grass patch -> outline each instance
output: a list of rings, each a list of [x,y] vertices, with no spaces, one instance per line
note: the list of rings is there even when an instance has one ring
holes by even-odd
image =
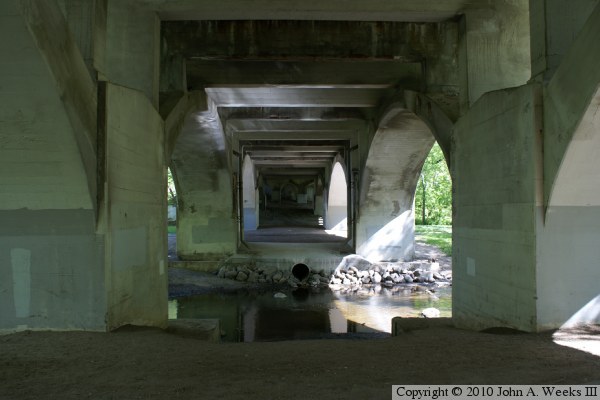
[[[452,256],[452,226],[440,225],[416,225],[415,228],[416,239],[437,247],[448,256]]]
[[[168,233],[171,234],[176,234],[177,228],[175,225],[168,225]]]

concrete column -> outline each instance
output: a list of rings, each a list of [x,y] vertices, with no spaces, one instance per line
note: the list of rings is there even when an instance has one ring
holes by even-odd
[[[457,325],[475,329],[503,326],[529,331],[536,330],[536,209],[541,203],[541,110],[541,88],[534,85],[486,93],[456,125],[451,165],[454,189],[453,208],[453,319]]]
[[[98,71],[110,82],[140,91],[146,95],[156,109],[158,110],[160,42],[160,21],[156,13],[141,6],[118,0],[108,0],[107,15],[106,44],[106,58],[102,70]]]
[[[94,65],[94,48],[96,12],[96,0],[64,0],[65,16],[70,30],[88,69],[91,77],[95,80],[96,76]]]
[[[218,260],[235,253],[237,245],[237,227],[235,211],[238,207],[234,202],[232,177],[230,163],[227,156],[227,146],[222,128],[214,104],[208,103],[205,94],[201,94],[205,102],[187,116],[175,145],[172,157],[171,166],[178,183],[177,253],[180,258],[190,260]]]
[[[579,34],[595,7],[599,4],[599,0],[581,0],[575,1],[553,0],[530,0],[531,52],[532,78],[542,82],[548,82],[552,77],[573,43]]]
[[[486,92],[525,84],[530,79],[531,73],[530,51],[529,6],[527,2],[519,2],[508,0],[494,1],[494,7],[468,10],[466,14],[466,19],[461,27],[462,36],[459,41],[459,52],[462,57],[460,64],[461,71],[466,69],[466,77],[461,73],[461,85],[468,85],[461,88],[461,92],[468,93],[468,101],[471,106]]]
[[[106,236],[105,250],[107,297],[107,327],[111,329],[127,324],[165,327],[167,319],[167,207],[166,200],[167,170],[164,158],[164,125],[159,114],[141,92],[108,84],[106,90],[105,170],[106,174],[104,201],[101,213],[101,227]]]

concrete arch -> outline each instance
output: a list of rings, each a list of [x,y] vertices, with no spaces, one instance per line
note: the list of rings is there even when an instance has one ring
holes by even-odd
[[[193,260],[208,260],[221,258],[235,252],[237,240],[237,228],[234,215],[237,206],[234,202],[230,161],[227,155],[227,145],[216,107],[203,93],[195,92],[184,97],[172,112],[174,116],[167,117],[167,142],[172,143],[171,168],[177,181],[178,192],[177,247],[178,256],[182,259]]]
[[[413,202],[416,185],[423,164],[435,140],[430,128],[420,117],[405,108],[403,103],[396,103],[388,107],[381,120],[369,149],[369,153],[361,179],[359,208],[357,224],[357,253],[373,261],[388,260],[408,260],[414,256],[414,223]]]
[[[585,151],[584,147],[592,148],[588,144],[590,137],[590,124],[598,106],[598,91],[600,87],[600,54],[597,50],[597,44],[600,39],[600,4],[595,9],[560,65],[545,91],[544,97],[544,199],[547,205],[572,202],[563,190],[567,179],[577,167],[572,165],[590,160],[577,161],[575,157],[567,157],[568,152],[575,154]],[[561,179],[558,175],[560,170],[565,177]],[[580,188],[587,192],[588,189]],[[580,181],[579,177],[574,181]]]
[[[600,280],[598,264],[600,257],[600,230],[600,165],[598,161],[600,150],[600,71],[597,67],[600,62],[600,54],[597,50],[597,44],[600,39],[600,6],[598,4],[557,70],[544,93],[544,198],[545,210],[541,210],[537,240],[538,258],[536,266],[537,304],[538,329],[547,329],[565,325],[569,326],[585,323],[600,323],[600,291],[596,283]],[[555,276],[563,275],[568,269],[568,279],[557,280]]]
[[[561,325],[572,326],[587,323],[600,323],[600,290],[596,284],[600,279],[600,268],[598,268],[600,233],[600,166],[597,159],[600,154],[600,88],[598,88],[575,131],[567,148],[553,186],[543,225],[538,236],[538,243],[540,258],[537,263],[538,323],[540,328],[554,328]],[[569,280],[556,282],[555,277],[563,272],[568,265]]]
[[[404,101],[407,109],[419,117],[429,128],[432,134],[442,150],[449,170],[450,168],[450,156],[452,141],[452,134],[454,127],[454,123],[437,103],[424,94],[412,91],[404,90]]]
[[[343,163],[336,159],[333,165],[329,185],[327,204],[327,212],[326,229],[335,231],[341,235],[347,235],[348,200],[348,176]]]
[[[561,206],[600,206],[600,166],[597,161],[600,154],[600,89],[599,85],[583,115],[567,147],[553,186],[548,203],[548,207]]]

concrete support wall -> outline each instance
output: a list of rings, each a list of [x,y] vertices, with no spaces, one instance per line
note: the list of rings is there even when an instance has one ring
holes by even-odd
[[[165,326],[167,317],[167,305],[166,184],[166,167],[164,157],[164,129],[162,120],[147,98],[141,92],[109,84],[106,91],[106,201],[102,220],[107,234],[106,255],[106,277],[108,309],[107,321],[109,330],[125,324]]]
[[[600,254],[600,175],[598,160],[600,145],[600,73],[598,67],[600,60],[597,44],[600,39],[600,5],[596,7],[552,77],[544,96],[544,170],[547,210],[539,210],[538,258],[538,319],[539,329],[552,328],[580,323],[600,323],[600,269],[598,265]],[[582,1],[579,6],[591,4]]]
[[[462,80],[462,84],[468,86],[460,88],[464,93],[468,93],[468,101],[471,105],[486,92],[525,84],[531,76],[530,47],[529,16],[529,5],[527,1],[495,0],[492,9],[480,9],[468,10],[459,46],[462,57],[459,63],[461,69],[466,69],[466,73]]]
[[[204,96],[204,103],[186,117],[180,134],[176,142],[172,157],[171,166],[177,181],[178,192],[177,253],[180,258],[190,260],[211,260],[224,258],[234,253],[237,246],[237,229],[233,195],[233,184],[226,149],[225,137],[214,104],[208,104]]]
[[[418,178],[424,162],[435,139],[428,126],[418,117],[405,109],[400,105],[391,106],[384,114],[369,149],[369,153],[361,179],[360,187],[361,191],[357,222],[356,244],[357,253],[372,261],[391,260],[411,260],[414,255],[414,223],[413,200]]]
[[[51,7],[52,3],[5,1],[0,4],[0,33],[6,40],[0,41],[0,49],[5,56],[0,63],[0,199],[0,330],[23,329],[75,329],[100,330],[104,328],[105,309],[103,269],[103,238],[96,234],[94,210],[82,158],[76,137],[84,132],[78,131],[68,105],[74,94],[86,93],[86,87],[77,87],[77,65],[70,64],[73,75],[71,81],[62,81],[64,69],[55,63],[56,48],[62,48],[63,67],[75,56],[65,34],[66,29],[59,9],[49,9],[48,18],[42,23],[35,20],[35,7]],[[54,42],[41,43],[40,30],[53,26],[63,29],[54,38]]]
[[[600,268],[598,264],[600,257],[600,206],[568,206],[552,206],[548,208],[543,226],[538,235],[537,295],[538,299],[537,321],[539,330],[552,329],[565,325],[569,326],[584,323],[600,324]]]
[[[143,92],[158,110],[160,42],[160,20],[154,12],[140,6],[119,0],[108,0],[107,15],[106,44],[105,63],[101,66],[105,69],[100,71],[108,81]]]
[[[599,2],[598,0],[581,0],[575,1],[553,0],[530,0],[531,49],[532,71],[532,77],[545,82],[550,80],[566,55],[588,19]]]
[[[536,330],[536,208],[541,202],[541,143],[537,133],[541,131],[541,92],[539,86],[529,85],[518,88],[487,93],[476,102],[469,112],[458,121],[455,131],[455,145],[452,151],[452,171],[454,187],[453,250],[453,317],[456,325],[476,329],[498,326],[505,326],[527,331]]]
[[[600,85],[600,54],[597,50],[597,44],[600,39],[600,6],[597,6],[558,69],[553,76],[544,93],[544,185],[545,201],[549,203],[558,172],[563,162],[567,149],[573,142],[574,134],[580,124],[583,115],[593,102]],[[581,144],[581,140],[574,142]]]

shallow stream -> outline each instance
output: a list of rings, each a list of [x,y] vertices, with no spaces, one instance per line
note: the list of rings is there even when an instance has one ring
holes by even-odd
[[[451,287],[435,289],[435,293],[427,292],[425,288],[414,285],[401,285],[391,288],[376,286],[353,292],[333,291],[329,288],[319,289],[299,289],[276,292],[270,291],[247,291],[232,293],[205,294],[169,300],[169,318],[219,318],[222,335],[222,340],[244,342],[323,338],[346,336],[358,338],[365,337],[387,337],[391,331],[391,321],[393,317],[419,317],[422,310],[431,307],[439,309],[442,317],[451,317]]]

